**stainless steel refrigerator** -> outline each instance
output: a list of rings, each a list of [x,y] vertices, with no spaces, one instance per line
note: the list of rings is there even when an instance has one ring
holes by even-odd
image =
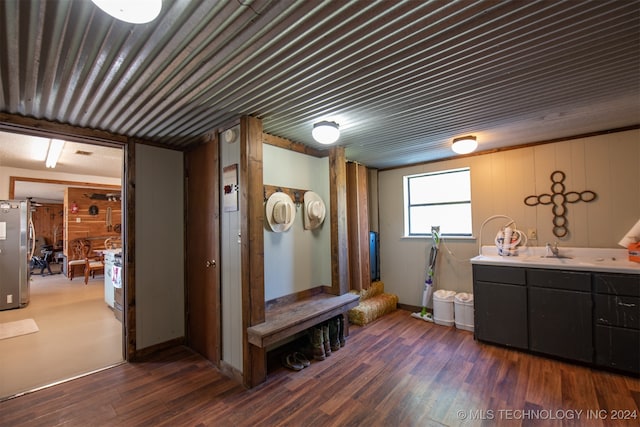
[[[32,254],[30,246],[32,240],[30,223],[31,217],[31,207],[29,201],[9,200],[0,200],[0,310],[4,310],[23,307],[29,303],[29,290],[30,274],[29,261]]]

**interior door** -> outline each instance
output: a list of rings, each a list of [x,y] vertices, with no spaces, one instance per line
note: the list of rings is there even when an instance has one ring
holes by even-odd
[[[219,168],[218,143],[216,139],[186,153],[187,207],[186,240],[186,301],[187,345],[217,365],[219,365],[221,354],[220,277],[218,264],[220,235],[219,216]]]

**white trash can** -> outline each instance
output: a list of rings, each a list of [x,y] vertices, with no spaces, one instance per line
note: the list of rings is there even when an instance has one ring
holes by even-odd
[[[461,293],[457,293],[454,298],[455,324],[456,328],[473,332],[474,328],[473,294],[463,292]]]
[[[433,311],[434,323],[446,326],[454,326],[454,297],[456,293],[455,291],[445,290],[436,290],[433,295]]]

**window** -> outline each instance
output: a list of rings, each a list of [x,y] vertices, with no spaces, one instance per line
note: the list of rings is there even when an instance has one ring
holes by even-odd
[[[470,168],[465,168],[424,174],[405,176],[404,181],[405,203],[405,236],[431,236],[431,226],[439,226],[441,235],[452,236],[472,236],[470,173]]]

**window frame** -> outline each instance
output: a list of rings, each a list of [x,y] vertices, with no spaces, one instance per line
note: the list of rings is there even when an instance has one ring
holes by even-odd
[[[471,167],[456,168],[429,172],[425,172],[403,176],[404,196],[404,237],[411,238],[427,238],[432,237],[432,232],[422,233],[411,233],[411,212],[412,208],[423,206],[449,206],[459,204],[469,204],[469,222],[470,230],[468,233],[456,232],[452,233],[442,232],[441,236],[456,238],[473,238],[473,224],[472,207],[471,184]],[[421,178],[427,176],[443,175],[463,172],[468,173],[469,183],[469,199],[444,202],[440,202],[436,201],[427,203],[421,203],[411,204],[410,184],[412,179]]]

